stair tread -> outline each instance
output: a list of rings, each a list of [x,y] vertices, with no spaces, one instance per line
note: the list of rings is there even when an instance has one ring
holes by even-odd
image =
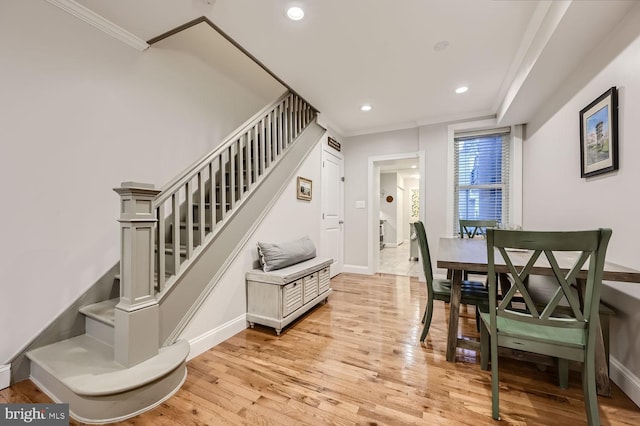
[[[78,395],[95,396],[116,394],[140,387],[162,377],[172,371],[184,362],[189,352],[189,344],[182,339],[170,346],[160,348],[158,355],[129,368],[123,366],[114,360],[114,351],[112,347],[85,334],[79,336],[29,351],[27,355],[29,359],[37,364]]]
[[[119,302],[119,298],[114,298],[82,307],[79,311],[86,316],[102,323],[113,326],[115,325],[115,305]]]

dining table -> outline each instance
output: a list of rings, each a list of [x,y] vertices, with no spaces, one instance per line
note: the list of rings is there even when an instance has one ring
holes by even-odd
[[[437,268],[446,269],[451,279],[450,313],[446,357],[447,361],[455,363],[456,347],[470,348],[476,350],[479,346],[478,342],[458,338],[458,323],[460,307],[462,278],[465,271],[469,273],[480,272],[488,273],[487,248],[487,242],[484,238],[466,239],[454,237],[442,237],[439,241],[439,246],[437,258]],[[599,327],[599,337],[596,349],[596,381],[598,395],[610,396],[611,392],[605,348],[601,328]],[[603,274],[603,281],[614,281],[640,283],[640,271],[609,262],[605,262]],[[501,255],[496,252],[495,261],[495,272],[499,275],[502,292],[509,284],[506,278],[509,271],[503,260]],[[553,272],[545,256],[540,256],[531,271],[531,275],[553,276]],[[571,269],[578,253],[572,252],[557,253],[557,259],[561,269]],[[511,261],[516,268],[523,267],[529,260],[531,253],[523,252],[510,252]],[[588,263],[577,276],[576,281],[578,286],[583,290],[586,282]]]

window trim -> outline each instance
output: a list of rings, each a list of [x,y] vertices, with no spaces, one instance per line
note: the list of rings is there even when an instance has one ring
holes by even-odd
[[[454,139],[457,133],[459,137],[461,132],[483,132],[489,130],[495,130],[499,131],[506,126],[498,126],[495,118],[448,125],[448,132],[447,183],[446,218],[446,231],[445,235],[451,235],[454,228],[455,162],[455,156]],[[511,202],[509,206],[509,215],[511,223],[523,225],[522,220],[522,155],[523,125],[511,126],[510,149],[510,157],[509,190],[510,192],[509,197]]]

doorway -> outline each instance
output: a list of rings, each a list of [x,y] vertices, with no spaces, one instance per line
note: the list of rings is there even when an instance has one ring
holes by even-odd
[[[369,158],[370,205],[369,226],[369,269],[371,273],[387,273],[399,275],[419,276],[417,241],[412,240],[411,223],[423,219],[424,203],[421,188],[424,188],[424,154],[420,152]]]
[[[344,171],[344,157],[338,152],[329,148],[323,148],[322,157],[322,180],[321,193],[322,207],[321,250],[324,255],[334,260],[330,267],[330,276],[332,277],[342,272],[344,265],[343,255],[344,245],[344,235],[343,222],[344,212],[343,203],[344,183],[343,179]]]

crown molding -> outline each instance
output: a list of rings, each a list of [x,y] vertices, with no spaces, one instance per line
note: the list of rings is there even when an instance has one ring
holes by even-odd
[[[134,48],[140,51],[144,51],[149,47],[148,43],[117,25],[101,16],[89,9],[72,0],[47,0],[48,2],[94,27]]]

